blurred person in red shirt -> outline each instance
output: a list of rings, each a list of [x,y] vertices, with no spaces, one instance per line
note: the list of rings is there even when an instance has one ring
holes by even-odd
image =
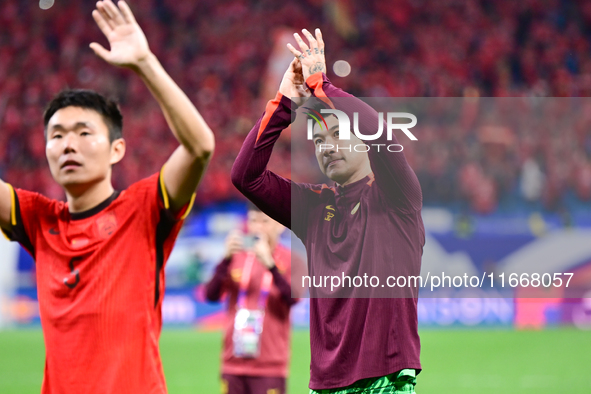
[[[222,392],[226,394],[285,394],[286,382],[290,352],[290,307],[298,301],[292,297],[291,282],[292,261],[290,249],[280,244],[279,240],[284,227],[259,210],[255,205],[249,203],[247,218],[247,235],[237,231],[230,232],[226,240],[226,251],[224,259],[217,265],[213,278],[206,284],[206,296],[209,301],[219,301],[225,293],[228,298],[228,305],[222,354]]]

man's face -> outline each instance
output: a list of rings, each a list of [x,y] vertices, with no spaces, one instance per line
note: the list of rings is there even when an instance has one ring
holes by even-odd
[[[66,189],[82,187],[97,183],[110,176],[111,166],[120,160],[124,153],[124,140],[118,140],[111,143],[109,139],[109,130],[102,117],[99,113],[93,110],[70,106],[58,110],[50,119],[47,125],[46,154],[52,175],[56,182]]]
[[[330,179],[341,185],[347,184],[350,179],[352,179],[369,168],[369,160],[368,155],[361,146],[364,143],[352,133],[350,140],[340,140],[338,120],[333,116],[325,118],[328,127],[328,131],[323,127],[315,126],[313,139],[315,150],[315,154],[321,171]],[[357,144],[358,148],[361,152],[354,151]]]
[[[263,234],[267,236],[270,241],[276,241],[284,230],[284,227],[279,223],[272,219],[263,212],[253,210],[249,210],[247,214],[247,232],[252,235]]]

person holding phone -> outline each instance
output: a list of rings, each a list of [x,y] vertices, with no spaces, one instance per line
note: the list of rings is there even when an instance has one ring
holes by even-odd
[[[222,393],[233,394],[247,393],[258,394],[285,394],[286,382],[290,352],[290,307],[298,301],[293,297],[290,284],[291,272],[291,251],[278,242],[284,227],[259,210],[255,205],[249,204],[247,215],[247,234],[233,230],[226,239],[226,254],[216,268],[212,278],[205,286],[206,299],[213,302],[219,301],[225,294],[228,298],[228,303],[222,354]]]

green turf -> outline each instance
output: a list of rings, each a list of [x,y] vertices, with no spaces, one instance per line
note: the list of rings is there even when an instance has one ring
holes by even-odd
[[[417,394],[475,393],[551,393],[566,392],[570,394],[591,393],[591,333],[572,329],[559,329],[542,331],[452,330],[421,330],[423,370],[418,379]],[[163,332],[161,339],[161,351],[170,394],[198,393],[202,394],[219,393],[219,354],[222,334],[168,329]],[[42,333],[38,330],[22,330],[18,331],[0,331],[0,394],[39,393],[43,371],[44,358]],[[291,377],[289,381],[290,394],[307,394],[310,355],[307,331],[294,331],[292,347]]]

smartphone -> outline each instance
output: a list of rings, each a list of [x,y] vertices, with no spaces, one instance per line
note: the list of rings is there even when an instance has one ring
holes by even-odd
[[[245,235],[243,241],[244,250],[245,249],[252,249],[259,238],[255,235]]]

